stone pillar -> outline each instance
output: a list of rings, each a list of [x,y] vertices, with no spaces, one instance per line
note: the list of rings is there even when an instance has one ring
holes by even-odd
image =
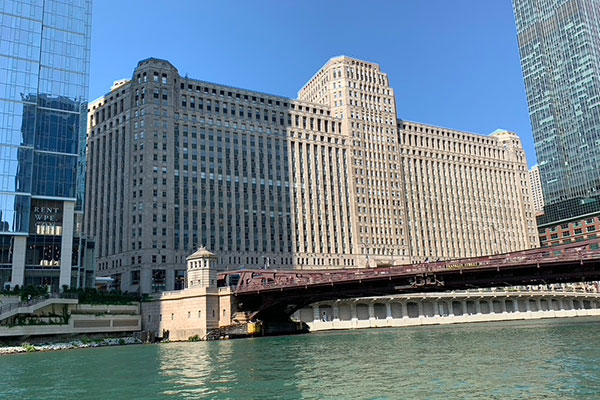
[[[166,291],[170,291],[174,290],[175,278],[175,270],[170,269],[166,269],[165,271],[166,277]]]
[[[351,314],[352,318],[350,318],[354,321],[358,320],[357,316],[356,303],[352,302],[354,303],[351,303]]]
[[[531,312],[530,299],[526,299],[525,302],[526,306],[526,310],[527,312]]]
[[[539,297],[535,299],[537,307],[537,310],[540,311],[541,311],[542,307],[541,306],[541,300]]]
[[[481,299],[477,299],[475,302],[476,310],[476,312],[479,316],[481,313],[481,303],[479,303],[483,300]]]
[[[321,320],[320,312],[318,304],[314,304],[312,305],[313,311],[313,319],[314,321],[318,321]]]
[[[418,309],[418,313],[420,318],[424,317],[423,301],[421,300],[417,302]]]
[[[19,285],[19,287],[23,287],[24,283],[25,265],[26,246],[27,240],[27,236],[13,236],[13,254],[12,267],[11,288],[14,288],[15,285]]]
[[[391,319],[393,318],[392,313],[391,303],[390,302],[386,302],[385,304],[386,310],[386,319]]]
[[[140,287],[141,293],[151,293],[152,291],[152,269],[150,268],[146,268],[142,267],[140,271]]]
[[[501,302],[502,309],[502,313],[507,313],[507,309],[506,304],[507,299],[505,298],[503,298]]]
[[[463,310],[463,315],[467,315],[468,314],[467,305],[467,301],[465,300],[464,299],[461,303]]]
[[[445,303],[448,305],[448,316],[454,316],[453,303],[452,301],[450,301],[448,302]]]
[[[339,321],[339,307],[337,302],[332,305],[332,310],[333,314],[332,319],[334,321]]]
[[[371,319],[375,319],[374,306],[374,302],[373,304],[372,302],[368,304],[368,309],[369,317],[370,321]]]
[[[131,272],[128,270],[121,272],[121,288],[119,288],[123,291],[130,291],[131,281]]]
[[[64,201],[63,205],[62,237],[61,238],[61,260],[59,280],[59,287],[62,291],[63,286],[71,286],[72,249],[73,245],[74,214],[75,202]]]
[[[489,309],[490,310],[490,314],[495,314],[495,311],[493,305],[493,300],[487,300]]]
[[[440,304],[439,300],[437,300],[433,302],[433,308],[434,316],[436,317],[440,317],[441,315],[439,308],[439,304]]]
[[[407,305],[407,301],[402,301],[404,302],[401,302],[402,313],[402,317],[405,318],[409,318],[408,313]]]
[[[564,298],[560,297],[558,299],[559,308],[560,310],[564,310],[564,306],[563,299]]]
[[[513,298],[513,306],[514,312],[520,312],[519,305],[519,299],[517,298]]]
[[[574,310],[575,308],[574,301],[571,297],[569,300],[568,298],[568,304],[571,310]]]

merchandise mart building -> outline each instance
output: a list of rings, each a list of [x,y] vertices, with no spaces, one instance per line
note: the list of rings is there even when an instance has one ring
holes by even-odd
[[[91,19],[91,0],[55,1],[51,0],[17,1],[6,0],[0,3],[0,280],[1,286],[45,285],[56,290],[64,285],[71,286],[85,285],[94,272],[83,270],[84,259],[91,263],[93,254],[86,254],[87,242],[78,235],[81,222],[85,177],[85,141]]]
[[[465,257],[536,247],[537,243],[525,155],[517,135],[502,130],[486,137],[397,119],[394,91],[379,65],[343,56],[330,59],[300,91],[297,100],[181,77],[169,61],[152,58],[139,62],[131,80],[118,81],[107,95],[89,104],[85,232],[96,239],[99,276],[111,276],[122,290],[149,292],[184,288],[185,258],[202,244],[215,253],[220,270],[250,267],[313,269],[396,265],[420,260]]]

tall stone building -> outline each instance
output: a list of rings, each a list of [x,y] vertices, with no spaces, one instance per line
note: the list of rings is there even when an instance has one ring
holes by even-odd
[[[529,178],[525,153],[517,135],[508,131],[498,130],[488,136],[484,136],[412,122],[402,121],[399,125],[401,171],[404,177],[407,209],[407,237],[410,241],[410,255],[417,260],[434,260],[502,253],[539,246],[531,200]]]
[[[522,68],[529,107],[545,205],[544,215],[537,220],[540,227],[560,224],[566,221],[575,219],[584,220],[600,213],[600,0],[513,0]]]
[[[87,207],[85,230],[97,240],[98,275],[112,276],[123,290],[148,292],[183,288],[186,257],[202,244],[216,254],[218,268],[260,267],[285,268],[346,268],[407,263],[415,259],[456,257],[536,247],[525,157],[517,135],[505,132],[486,137],[401,121],[396,116],[394,93],[387,77],[376,64],[345,57],[332,58],[300,91],[297,100],[182,77],[168,61],[151,58],[140,62],[129,81],[119,81],[108,94],[89,105]],[[439,214],[433,215],[414,191],[417,184],[432,205],[439,196]],[[486,242],[492,229],[499,238],[496,244],[470,242],[474,240]],[[429,244],[444,230],[445,241],[439,245]],[[445,160],[424,169],[420,163],[436,159]],[[434,182],[456,188],[442,191],[432,186]],[[483,208],[468,212],[464,205]]]
[[[92,261],[88,242],[79,236],[85,177],[86,119],[91,27],[92,0],[41,0],[23,1],[5,0],[0,2],[0,243],[0,286],[47,285],[56,290],[64,285],[80,286],[93,277],[93,269],[84,269],[85,260]]]

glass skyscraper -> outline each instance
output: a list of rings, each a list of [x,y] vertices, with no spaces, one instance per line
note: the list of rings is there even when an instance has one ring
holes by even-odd
[[[600,211],[600,0],[513,0],[521,61],[538,161],[546,213],[541,223],[557,222]]]
[[[75,224],[82,202],[85,165],[85,144],[91,25],[91,0],[0,0],[0,285],[50,285],[56,289],[63,285],[77,285],[82,254],[81,244],[76,231]]]

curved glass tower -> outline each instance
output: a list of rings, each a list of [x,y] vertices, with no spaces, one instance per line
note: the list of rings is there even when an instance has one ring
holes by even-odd
[[[521,61],[534,137],[544,199],[546,216],[542,220],[559,221],[594,211],[600,212],[600,0],[513,0]]]

